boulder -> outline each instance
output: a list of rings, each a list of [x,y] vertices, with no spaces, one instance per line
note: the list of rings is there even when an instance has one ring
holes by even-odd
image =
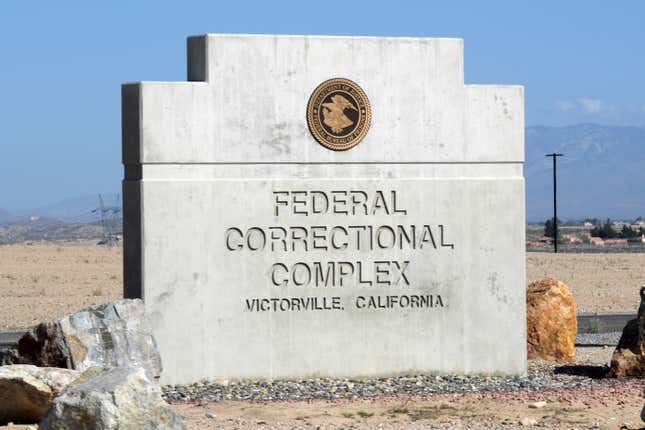
[[[162,369],[160,356],[147,319],[144,313],[144,305],[140,299],[134,300],[119,300],[87,308],[52,322],[42,323],[32,329],[20,339],[15,350],[10,353],[10,361],[14,364],[30,364],[46,367],[59,367],[82,370],[97,366],[142,367],[147,371],[149,378],[156,379],[160,376]]]
[[[82,372],[68,369],[41,367],[30,365],[9,365],[0,367],[0,424],[11,422],[20,423],[37,423],[51,404],[54,399],[65,387],[78,378]]]
[[[618,377],[632,376],[635,377],[645,377],[645,287],[640,288],[640,304],[637,318],[628,321],[623,331],[618,344],[612,356],[610,366],[609,376]]]
[[[546,278],[529,284],[527,291],[527,348],[528,358],[539,358],[550,361],[563,362],[575,362],[575,339],[577,332],[576,306],[573,297],[565,284],[553,278]]]
[[[173,430],[186,429],[180,416],[173,412],[162,399],[160,387],[149,379],[145,370],[141,368],[114,367],[112,368],[92,368],[86,371],[73,383],[68,386],[54,401],[40,423],[39,430],[72,430],[76,429],[91,430],[95,429],[108,430],[135,430],[144,429]]]
[[[41,367],[48,367],[73,368],[73,361],[59,323],[57,322],[43,322],[34,327],[21,337],[16,347],[8,352],[6,361],[10,361],[14,364],[30,364]]]

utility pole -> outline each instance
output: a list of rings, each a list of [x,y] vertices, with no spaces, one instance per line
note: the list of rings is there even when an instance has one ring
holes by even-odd
[[[553,153],[544,155],[547,157],[552,157],[553,163],[553,220],[554,242],[554,252],[557,253],[558,251],[558,235],[557,212],[557,178],[556,174],[557,162],[556,164],[557,157],[563,156],[563,154],[557,153]]]

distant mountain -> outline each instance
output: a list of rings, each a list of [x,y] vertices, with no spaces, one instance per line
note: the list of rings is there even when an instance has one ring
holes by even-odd
[[[604,126],[592,124],[582,124],[573,126],[557,127],[536,126],[526,127],[525,140],[526,214],[528,222],[541,222],[552,216],[552,160],[544,155],[556,151],[564,154],[558,161],[558,214],[560,219],[582,219],[587,217],[621,219],[631,219],[645,215],[645,128],[633,127]],[[35,209],[9,211],[0,209],[0,224],[18,222],[55,220],[67,222],[90,222],[100,220],[98,194],[68,199]],[[117,193],[103,194],[105,207],[121,207],[121,199]]]
[[[552,159],[544,156],[548,153],[557,152],[565,154],[558,159],[558,219],[579,219],[587,217],[627,219],[645,216],[645,128],[632,127],[603,126],[591,124],[582,124],[577,126],[555,127],[526,127],[526,155],[525,172],[528,221],[542,221],[552,216]]]
[[[15,225],[21,225],[30,224],[43,226],[48,225],[69,222],[60,219],[43,215],[31,215],[21,212],[17,213],[13,213],[6,210],[0,209],[0,226]]]
[[[98,194],[67,199],[48,205],[33,209],[14,211],[16,215],[23,219],[29,219],[40,218],[53,219],[66,222],[90,222],[100,220],[100,203]],[[121,208],[121,202],[120,195],[115,193],[101,194],[105,208]]]
[[[1,208],[0,209],[0,225],[4,224],[8,224],[11,223],[16,220],[17,217],[12,213],[8,211]]]

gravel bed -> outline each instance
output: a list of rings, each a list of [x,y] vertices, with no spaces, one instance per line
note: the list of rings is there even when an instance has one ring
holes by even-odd
[[[609,333],[588,334],[590,333],[581,334],[577,334],[575,341],[575,345],[608,345],[613,346],[617,345],[621,336],[622,332],[607,332]]]
[[[264,401],[287,400],[332,399],[401,395],[421,395],[445,393],[457,393],[486,391],[501,392],[524,390],[539,390],[551,388],[570,388],[611,385],[615,380],[601,378],[606,369],[601,366],[559,365],[531,359],[526,376],[490,376],[432,375],[405,376],[386,378],[353,380],[327,379],[315,379],[292,381],[282,380],[278,381],[262,380],[256,381],[246,380],[221,383],[201,382],[184,386],[163,386],[164,398],[170,402],[239,400]]]

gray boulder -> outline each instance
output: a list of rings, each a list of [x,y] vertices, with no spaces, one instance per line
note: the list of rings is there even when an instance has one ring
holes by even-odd
[[[21,338],[15,350],[11,352],[9,361],[14,364],[32,364],[37,366],[69,368],[83,371],[91,367],[143,367],[151,379],[159,378],[162,368],[160,356],[148,322],[145,316],[143,302],[138,299],[133,300],[119,300],[87,308],[52,322],[42,323],[32,329]]]
[[[115,367],[113,368],[92,368],[86,371],[74,382],[67,387],[54,401],[40,423],[39,430],[184,430],[185,426],[180,416],[173,412],[162,399],[160,387],[148,378],[144,369],[139,368]]]
[[[37,423],[49,407],[56,396],[79,376],[82,372],[68,369],[41,367],[30,365],[11,365],[0,367],[0,424],[9,422],[22,423]]]

